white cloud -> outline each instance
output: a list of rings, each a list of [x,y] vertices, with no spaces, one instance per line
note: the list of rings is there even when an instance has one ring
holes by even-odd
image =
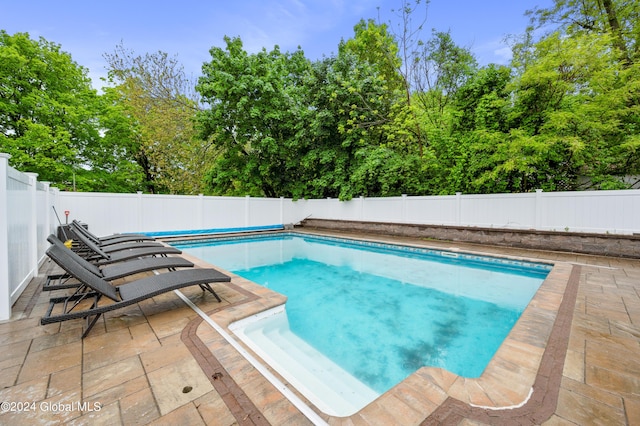
[[[470,49],[474,54],[478,62],[482,66],[492,63],[503,65],[508,65],[512,57],[512,52],[511,48],[503,37],[497,38],[487,41],[476,46],[472,46]]]
[[[322,49],[324,54],[329,54],[337,49],[340,38],[352,36],[350,33],[344,34],[345,28],[350,29],[362,18],[372,17],[380,0],[357,0],[353,1],[337,0],[316,0],[312,1],[290,0],[270,0],[265,2],[255,3],[252,8],[244,8],[225,11],[225,21],[233,24],[236,29],[234,33],[224,32],[229,35],[233,34],[241,37],[247,51],[255,52],[265,48],[270,51],[276,43],[284,51],[291,51],[300,46],[304,49]]]
[[[507,46],[494,50],[494,55],[497,59],[494,62],[502,65],[506,65],[511,61],[512,57],[512,49]]]

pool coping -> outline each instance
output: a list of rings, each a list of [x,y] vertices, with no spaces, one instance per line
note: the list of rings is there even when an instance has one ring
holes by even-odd
[[[473,418],[490,424],[500,419],[534,424],[551,416],[556,405],[579,279],[580,267],[564,262],[542,262],[553,263],[553,268],[481,376],[476,379],[466,379],[439,368],[423,367],[351,417],[330,417],[315,408],[318,413],[329,421],[347,420],[368,422],[402,413],[402,419],[412,418],[414,424],[455,424],[462,418]],[[242,290],[247,298],[236,305],[207,314],[230,333],[228,324],[285,302],[284,296],[232,274],[232,284]],[[201,347],[205,343],[194,333],[184,342],[190,347]],[[500,257],[540,263],[540,261],[521,257],[487,255],[491,257]],[[366,236],[366,238],[346,238],[376,241],[380,238]],[[459,252],[480,255],[484,253],[465,250]],[[201,367],[211,372],[211,364],[205,363]],[[247,415],[256,413],[253,408],[248,407]],[[418,247],[429,248],[429,244],[419,244]],[[327,235],[324,233],[308,232],[313,235]],[[237,392],[244,393],[238,384]],[[343,237],[336,233],[329,233],[334,236]],[[193,322],[202,323],[197,317]]]
[[[499,416],[500,420],[514,422],[521,425],[528,424],[539,424],[552,416],[556,408],[563,372],[564,362],[568,346],[568,342],[578,290],[581,269],[580,265],[575,265],[572,269],[561,305],[558,310],[557,316],[548,339],[532,389],[531,395],[525,404],[513,409],[491,410],[484,409],[466,404],[450,396],[433,412],[421,423],[425,425],[432,424],[458,424],[463,418],[471,419],[490,424]]]

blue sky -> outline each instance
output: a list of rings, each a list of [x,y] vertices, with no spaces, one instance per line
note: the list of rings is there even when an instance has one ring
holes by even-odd
[[[264,47],[270,50],[277,44],[284,51],[293,51],[300,45],[309,59],[318,59],[336,52],[341,39],[353,37],[353,26],[362,18],[373,18],[396,25],[400,22],[391,11],[402,5],[400,0],[187,0],[168,2],[161,0],[116,0],[101,2],[89,0],[24,0],[20,1],[0,0],[0,27],[9,33],[28,32],[33,39],[42,37],[61,46],[79,64],[87,68],[96,88],[101,86],[100,77],[106,75],[103,53],[111,53],[121,41],[125,48],[140,54],[162,51],[176,57],[183,65],[188,75],[198,76],[203,63],[210,60],[209,49],[213,46],[224,47],[223,36],[239,36],[243,41],[246,50],[253,54]],[[449,31],[458,45],[469,48],[482,65],[493,62],[506,64],[510,57],[510,51],[504,41],[506,35],[523,33],[528,23],[528,18],[524,16],[525,11],[536,6],[549,7],[553,0],[432,0],[428,7],[427,21],[422,36],[427,39],[433,28],[439,31]]]

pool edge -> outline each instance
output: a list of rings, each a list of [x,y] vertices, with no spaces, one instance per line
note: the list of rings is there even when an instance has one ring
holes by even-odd
[[[531,412],[540,401],[534,400],[538,394],[529,392],[547,372],[541,370],[551,368],[541,363],[549,348],[549,340],[555,328],[560,311],[551,309],[570,299],[566,293],[572,280],[576,281],[574,286],[577,290],[580,267],[565,262],[543,261],[517,257],[511,257],[541,263],[554,264],[553,269],[489,364],[479,379],[465,379],[449,372],[435,368],[422,368],[364,408],[352,416],[338,419],[370,420],[384,412],[409,408],[429,425],[429,419],[442,418],[443,410],[452,413],[465,412],[464,417],[468,417],[470,412],[493,412],[492,417],[496,416],[498,411],[505,411],[504,406],[512,413],[525,409]],[[523,351],[530,357],[533,349],[538,368],[514,364],[512,357]],[[525,340],[532,325],[545,323],[546,335],[541,341],[539,335],[532,341]],[[266,291],[258,290],[261,294],[251,303],[256,313],[269,308],[269,303],[262,299]],[[515,393],[505,385],[504,371],[518,378],[518,389]],[[223,324],[228,331],[228,324],[240,318],[237,313],[216,314]],[[572,315],[576,297],[567,308]],[[564,347],[566,352],[568,336],[564,336]],[[253,294],[256,290],[254,283],[249,290]],[[510,256],[498,256],[489,254],[489,256],[510,258]],[[558,376],[562,378],[562,365]],[[419,245],[423,247],[429,247],[428,243]],[[564,363],[564,357],[559,357],[560,362]],[[321,412],[324,417],[332,418]],[[265,288],[267,292],[275,293]]]

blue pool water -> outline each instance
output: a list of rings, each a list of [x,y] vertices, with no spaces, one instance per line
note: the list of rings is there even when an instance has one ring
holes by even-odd
[[[480,375],[531,299],[550,270],[550,265],[524,263],[444,252],[293,234],[282,234],[278,236],[247,237],[176,245],[183,251],[286,295],[286,319],[291,332],[377,393],[383,393],[423,366],[441,367],[459,375],[472,378]]]

